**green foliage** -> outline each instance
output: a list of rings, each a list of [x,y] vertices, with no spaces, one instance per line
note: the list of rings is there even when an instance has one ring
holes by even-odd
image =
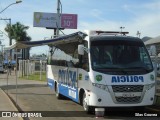
[[[41,75],[41,80],[40,79],[40,72],[36,72],[33,74],[28,76],[28,79],[27,76],[25,76],[19,79],[33,80],[40,81],[45,81],[46,81],[46,72],[42,72]]]
[[[17,22],[17,23],[12,25],[8,24],[7,25],[5,29],[5,30],[8,34],[8,35],[11,39],[15,39],[17,41],[29,41],[32,39],[30,38],[32,37],[28,36],[27,31],[29,28],[29,27],[24,25],[19,22]]]

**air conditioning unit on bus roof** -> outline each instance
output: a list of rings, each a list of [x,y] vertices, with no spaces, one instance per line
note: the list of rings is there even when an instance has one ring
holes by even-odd
[[[129,32],[113,31],[108,31],[94,30],[84,30],[85,33],[90,36],[95,35],[116,35],[114,36],[119,35],[123,35],[126,36],[124,35],[129,34]]]

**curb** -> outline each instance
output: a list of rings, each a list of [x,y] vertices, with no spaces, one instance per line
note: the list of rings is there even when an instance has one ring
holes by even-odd
[[[19,111],[15,105],[10,98],[9,95],[7,95],[0,87],[0,91],[5,97],[11,106],[14,110],[15,111]],[[21,117],[19,117],[17,118],[14,119],[21,120],[25,120]]]
[[[19,111],[18,110],[12,102],[6,93],[0,88],[0,91],[5,97],[6,95],[6,99],[10,102],[8,103],[13,107],[15,111]]]

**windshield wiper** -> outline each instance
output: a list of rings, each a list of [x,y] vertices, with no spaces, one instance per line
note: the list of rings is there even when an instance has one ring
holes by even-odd
[[[125,68],[112,67],[105,67],[101,68],[95,68],[95,69],[100,71],[104,71],[108,70],[106,71],[112,70],[120,72],[124,72],[122,73],[127,74],[129,73],[125,70]]]
[[[126,69],[138,69],[145,70],[147,72],[151,71],[150,70],[144,67],[131,67]]]

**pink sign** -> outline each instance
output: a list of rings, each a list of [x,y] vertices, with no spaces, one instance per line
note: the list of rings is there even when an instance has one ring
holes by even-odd
[[[73,29],[77,29],[77,14],[62,14],[61,17],[61,26],[62,28]]]

